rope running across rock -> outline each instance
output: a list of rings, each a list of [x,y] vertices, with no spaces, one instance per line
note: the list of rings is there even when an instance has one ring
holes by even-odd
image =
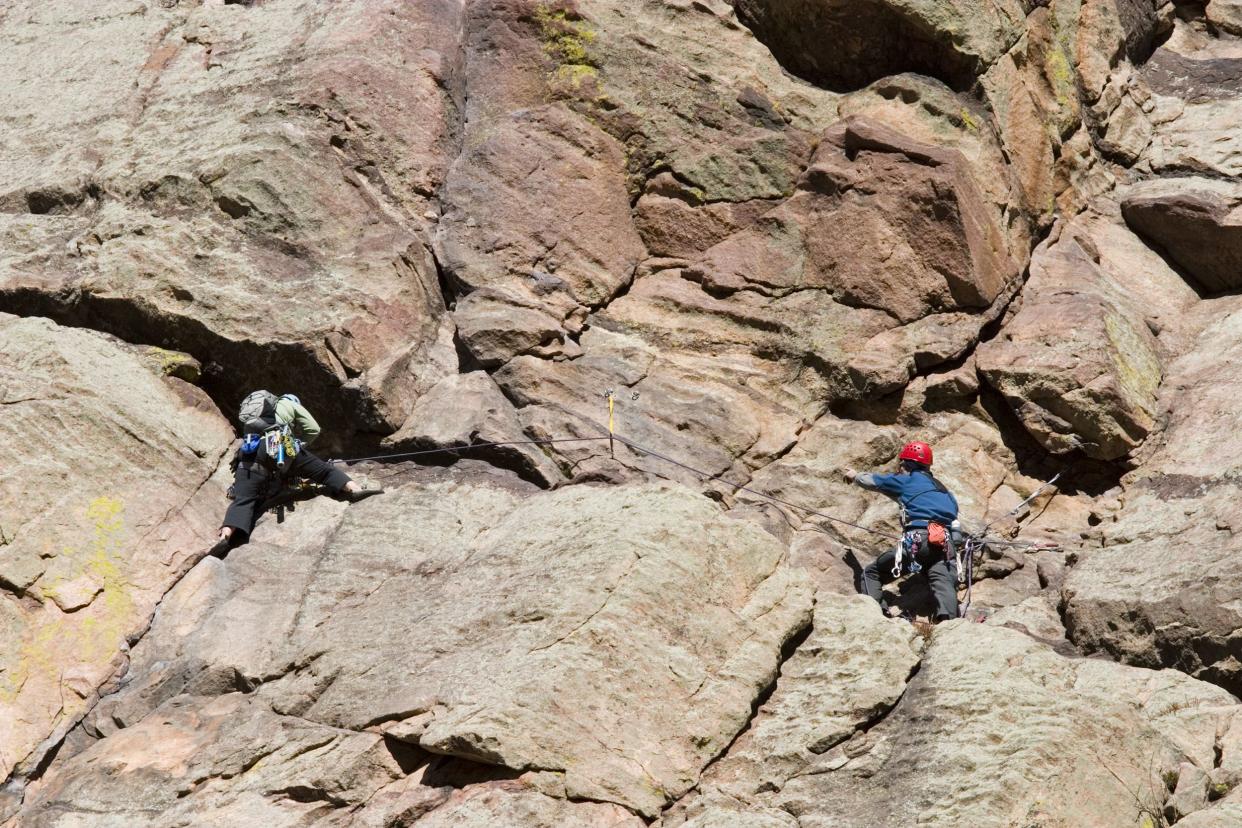
[[[501,447],[546,445],[613,440],[632,449],[683,469],[707,481],[719,481],[737,491],[745,492],[761,499],[842,525],[851,527],[891,541],[899,540],[900,536],[872,528],[825,513],[725,479],[722,474],[712,474],[636,443],[620,435],[611,434],[590,437],[538,439],[474,443],[408,452],[399,452],[372,456],[332,460],[328,462],[348,464],[370,461],[392,460],[437,454],[452,454],[462,451]],[[975,539],[980,546],[987,545],[1037,549],[1060,548],[1027,541],[1009,541],[979,537]],[[1041,491],[1043,486],[1027,502]],[[984,531],[993,524],[989,523]]]

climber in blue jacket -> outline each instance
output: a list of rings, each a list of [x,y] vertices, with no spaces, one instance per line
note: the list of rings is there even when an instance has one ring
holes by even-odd
[[[953,547],[951,526],[958,517],[958,502],[944,485],[931,474],[932,449],[926,442],[907,443],[898,455],[902,470],[897,474],[863,473],[848,468],[844,473],[847,481],[884,494],[897,501],[902,511],[903,531],[902,539],[863,570],[861,590],[884,607],[882,586],[903,575],[924,572],[936,602],[934,620],[938,622],[958,617],[957,566]]]

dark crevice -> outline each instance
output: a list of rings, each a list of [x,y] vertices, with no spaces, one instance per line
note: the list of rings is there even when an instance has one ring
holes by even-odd
[[[168,317],[137,299],[110,298],[68,289],[54,296],[32,288],[0,289],[0,311],[26,316],[43,316],[63,325],[101,331],[133,344],[143,344],[186,352],[203,364],[201,386],[230,422],[239,400],[256,388],[266,388],[278,394],[294,389],[325,426],[321,446],[328,451],[362,453],[374,450],[384,433],[366,391],[341,386],[339,378],[306,344],[229,340],[191,316]],[[375,431],[353,432],[355,424]]]
[[[548,481],[539,469],[535,460],[522,452],[519,446],[506,446],[475,448],[465,447],[447,448],[431,440],[414,440],[391,449],[393,452],[416,451],[434,452],[413,458],[420,465],[428,466],[451,467],[463,460],[480,461],[501,470],[511,472],[522,480],[543,488],[548,488]],[[477,439],[477,435],[472,435],[471,442]],[[528,446],[538,451],[539,446]]]
[[[784,0],[734,0],[736,17],[764,43],[787,71],[811,83],[834,92],[852,92],[884,77],[908,72],[936,78],[959,93],[971,89],[977,75],[986,69],[976,57],[959,52],[949,43],[950,35],[929,30],[926,24],[880,0],[826,0],[813,4]]]
[[[13,193],[0,197],[0,213],[25,213],[33,215],[53,215],[57,216],[76,215],[93,212],[98,207],[104,196],[103,191],[97,183],[91,182],[77,189],[68,189],[60,187],[49,187]]]

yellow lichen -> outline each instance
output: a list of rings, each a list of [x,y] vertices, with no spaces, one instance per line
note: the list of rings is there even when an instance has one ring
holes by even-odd
[[[85,507],[85,517],[90,522],[93,537],[86,550],[68,546],[59,553],[56,569],[40,580],[38,587],[41,595],[50,596],[60,586],[79,579],[85,579],[100,586],[101,590],[88,607],[79,611],[82,615],[42,618],[32,625],[33,630],[20,647],[9,669],[0,673],[0,702],[12,703],[26,684],[35,679],[34,687],[60,681],[64,665],[104,665],[114,657],[133,622],[134,602],[122,568],[125,530],[122,501],[108,496],[99,496]]]
[[[200,376],[198,365],[193,358],[181,352],[168,350],[157,346],[148,346],[147,354],[155,359],[159,366],[160,373],[165,376],[174,376],[192,382],[197,382]]]
[[[1129,322],[1116,313],[1109,313],[1104,316],[1105,329],[1110,345],[1119,387],[1131,405],[1145,412],[1150,416],[1154,406],[1155,395],[1162,377],[1160,361],[1139,331]]]
[[[539,6],[536,11],[536,20],[540,28],[544,51],[557,63],[561,65],[571,64],[594,65],[588,48],[596,39],[597,34],[582,21],[571,18],[563,9],[557,9],[547,6]]]
[[[574,91],[578,91],[583,84],[596,80],[599,73],[595,67],[584,64],[565,64],[557,67],[552,74],[552,79],[558,86],[567,87]]]

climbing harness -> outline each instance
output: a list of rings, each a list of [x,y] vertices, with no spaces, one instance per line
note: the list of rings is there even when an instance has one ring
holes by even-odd
[[[897,542],[894,563],[891,573],[894,578],[900,577],[904,574],[909,575],[917,574],[923,570],[923,566],[918,562],[918,554],[925,540],[920,531],[908,531],[902,535],[901,539]]]

